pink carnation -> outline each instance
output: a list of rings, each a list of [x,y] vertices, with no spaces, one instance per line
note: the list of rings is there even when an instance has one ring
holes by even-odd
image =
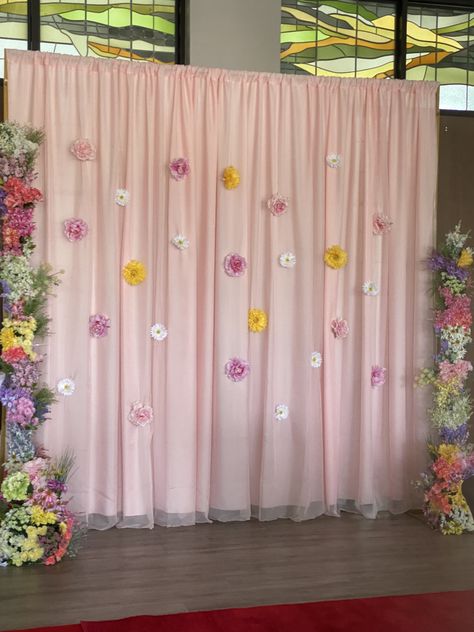
[[[372,387],[376,387],[381,386],[385,383],[386,369],[378,365],[373,365],[371,372],[371,383]]]
[[[173,160],[169,163],[169,167],[170,173],[173,178],[178,181],[183,180],[185,176],[189,175],[190,171],[190,164],[188,158],[178,158]]]
[[[269,199],[267,203],[267,207],[269,208],[273,215],[278,216],[282,215],[287,211],[289,202],[288,198],[283,196],[278,193],[276,193]]]
[[[106,336],[111,325],[111,321],[106,315],[102,314],[96,314],[89,317],[89,332],[92,337],[99,338]]]
[[[335,338],[344,338],[348,336],[349,332],[349,328],[348,324],[346,320],[340,318],[336,318],[331,321],[331,329],[333,333]]]
[[[72,218],[64,221],[64,234],[67,239],[71,242],[76,242],[81,240],[87,235],[88,231],[88,225],[83,219]]]
[[[9,349],[4,351],[3,351],[1,356],[4,361],[9,364],[15,363],[27,358],[27,354],[25,352],[22,347],[13,347]]]
[[[224,262],[224,268],[226,273],[230,276],[235,277],[242,276],[245,272],[247,265],[246,259],[242,256],[236,253],[230,253],[225,257]]]
[[[225,373],[229,380],[236,382],[242,381],[248,375],[250,371],[250,367],[247,361],[237,357],[232,357],[225,365]]]
[[[71,153],[80,161],[85,161],[94,160],[96,157],[96,149],[94,145],[87,139],[78,139],[71,144],[70,149]]]
[[[390,218],[382,214],[376,213],[373,217],[373,235],[382,235],[387,233],[391,230],[393,223]]]
[[[128,415],[128,420],[134,425],[143,427],[144,426],[151,423],[153,419],[153,409],[149,406],[144,406],[141,402],[137,401],[132,403],[130,411]]]

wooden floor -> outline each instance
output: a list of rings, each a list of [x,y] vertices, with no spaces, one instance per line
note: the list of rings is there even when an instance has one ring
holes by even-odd
[[[86,547],[75,560],[67,560],[55,567],[0,568],[0,630],[116,618],[140,614],[154,614],[355,597],[474,589],[474,534],[459,536],[442,536],[432,531],[417,517],[406,515],[369,521],[358,516],[345,514],[341,519],[325,517],[302,523],[281,520],[268,523],[252,522],[203,525],[174,529],[93,531],[89,533]]]

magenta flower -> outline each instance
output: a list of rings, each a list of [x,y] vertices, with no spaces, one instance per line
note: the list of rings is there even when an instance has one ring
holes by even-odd
[[[373,217],[373,223],[372,221],[373,229],[373,235],[382,235],[387,233],[391,230],[393,223],[390,218],[379,213],[375,213]]]
[[[348,336],[349,332],[349,328],[348,324],[346,320],[340,318],[336,318],[331,321],[331,329],[333,333],[335,338],[344,338]]]
[[[171,176],[177,181],[183,180],[190,172],[190,164],[188,158],[178,158],[173,160],[169,164],[169,168]]]
[[[278,216],[282,215],[287,211],[289,202],[288,198],[283,196],[278,193],[276,193],[269,199],[267,203],[267,207],[269,208],[273,215]]]
[[[247,265],[246,259],[242,256],[236,253],[229,253],[224,260],[224,268],[226,273],[230,276],[235,277],[242,276],[245,272]]]
[[[96,156],[96,149],[94,145],[87,139],[78,139],[71,144],[70,149],[71,153],[80,161],[85,161],[94,160]]]
[[[76,242],[81,240],[87,235],[88,231],[88,225],[84,220],[76,218],[71,218],[64,221],[64,227],[63,231],[66,238],[71,242]]]
[[[372,387],[376,387],[381,386],[385,383],[386,368],[384,368],[378,365],[373,365],[371,372],[371,383]]]
[[[241,381],[246,378],[250,371],[250,367],[247,361],[237,357],[232,357],[225,365],[225,373],[229,380],[236,382]]]
[[[150,424],[153,419],[153,409],[149,406],[147,406],[138,401],[132,403],[130,411],[128,415],[128,420],[134,425],[142,427],[146,425]]]
[[[97,314],[89,316],[89,332],[92,337],[99,338],[106,336],[110,327],[111,323],[110,319],[106,315],[102,314]]]

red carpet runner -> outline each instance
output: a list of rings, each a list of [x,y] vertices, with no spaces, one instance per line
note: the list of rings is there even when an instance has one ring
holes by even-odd
[[[318,632],[464,632],[474,629],[474,591],[458,592],[331,601],[303,604],[271,606],[158,616],[143,616],[104,622],[83,622],[79,625],[35,629],[35,632]]]

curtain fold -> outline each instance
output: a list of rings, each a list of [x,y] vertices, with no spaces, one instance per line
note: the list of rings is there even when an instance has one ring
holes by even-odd
[[[11,119],[45,128],[46,138],[39,163],[39,184],[45,199],[39,208],[37,257],[64,271],[62,284],[50,302],[53,335],[45,342],[45,378],[51,385],[68,376],[77,384],[73,397],[60,397],[41,438],[52,455],[71,447],[76,454],[76,471],[71,483],[72,508],[85,514],[91,528],[189,525],[203,521],[290,518],[297,521],[349,509],[373,518],[380,510],[404,511],[419,503],[411,484],[425,465],[426,398],[413,388],[414,375],[432,355],[430,276],[420,263],[433,246],[437,160],[437,84],[426,82],[327,79],[97,60],[39,53],[8,51],[8,111]],[[131,258],[145,263],[148,273],[144,283],[133,287],[123,281],[121,269]],[[73,244],[63,236],[63,222],[72,216],[84,219],[90,228],[86,238]],[[234,355],[249,361],[251,373],[241,383],[228,380],[223,367]],[[127,421],[130,406],[136,400],[153,407],[154,421],[140,428]],[[338,271],[324,265],[324,250],[337,243],[348,252],[348,266]],[[78,161],[68,149],[77,138],[87,138],[98,148],[95,161]],[[107,336],[98,340],[89,336],[88,319],[94,313],[105,313],[112,322]],[[242,277],[230,277],[224,272],[224,257],[234,252],[246,257],[248,268]],[[260,333],[248,332],[248,308],[261,308],[268,313],[268,328]],[[167,164],[180,156],[190,159],[191,172],[182,182],[171,179]],[[288,212],[274,217],[266,201],[277,192],[289,198]],[[242,181],[234,191],[223,187],[222,172],[230,164],[238,168]],[[391,232],[375,236],[372,224],[376,212],[392,218]],[[347,319],[351,333],[344,339],[335,339],[330,322],[337,317]],[[385,385],[371,387],[371,366],[387,368]],[[158,321],[168,328],[168,337],[159,343],[151,338],[150,327]],[[297,258],[293,269],[279,266],[279,255],[290,250]],[[189,238],[189,248],[179,251],[170,241],[179,232]],[[377,296],[363,295],[362,283],[374,280],[381,289]],[[115,204],[116,189],[126,189],[131,197],[125,208]],[[288,419],[279,422],[273,415],[277,404],[288,405]],[[322,367],[311,367],[312,351],[322,353]],[[337,169],[327,165],[329,153],[342,157]]]

